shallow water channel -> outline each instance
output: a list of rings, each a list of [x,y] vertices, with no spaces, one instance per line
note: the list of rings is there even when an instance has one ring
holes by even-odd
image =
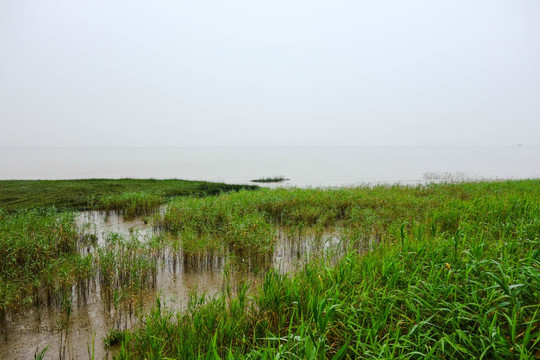
[[[62,330],[60,323],[62,313],[59,306],[44,306],[8,318],[6,337],[0,340],[0,359],[33,359],[36,352],[48,347],[44,359],[84,359],[91,358],[90,353],[94,353],[94,359],[111,358],[114,350],[106,347],[103,341],[110,329],[117,328],[123,329],[132,327],[154,306],[158,295],[162,304],[168,308],[181,311],[186,308],[190,297],[193,293],[211,295],[218,293],[225,287],[225,273],[227,257],[216,255],[205,255],[197,261],[196,266],[186,266],[186,261],[178,261],[178,251],[163,252],[158,262],[152,286],[138,294],[138,303],[143,305],[135,309],[130,307],[121,313],[114,309],[102,298],[99,281],[91,281],[83,300],[73,290],[69,331]],[[328,234],[317,236],[292,236],[282,229],[276,228],[276,245],[267,268],[272,268],[281,273],[292,272],[312,256],[319,255],[328,250],[335,255],[343,252],[338,235]],[[76,220],[81,233],[92,234],[99,247],[112,232],[127,237],[133,236],[144,242],[150,241],[159,231],[140,217],[126,221],[120,214],[108,214],[92,211],[78,213]],[[264,275],[264,271],[241,271],[228,274],[234,281],[243,280],[249,281],[253,286]]]

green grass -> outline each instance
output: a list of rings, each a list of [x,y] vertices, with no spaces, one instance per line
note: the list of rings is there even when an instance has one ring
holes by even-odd
[[[526,359],[540,357],[540,180],[533,180],[413,186],[383,186],[337,189],[262,189],[202,197],[179,197],[165,192],[166,183],[142,189],[140,185],[154,180],[90,180],[78,199],[94,194],[94,203],[81,204],[82,208],[93,207],[125,212],[151,211],[163,201],[169,201],[166,213],[155,220],[167,233],[146,243],[112,234],[102,245],[76,231],[72,213],[49,209],[19,210],[11,205],[0,213],[0,329],[7,326],[7,317],[28,307],[55,304],[63,310],[62,324],[68,326],[73,290],[83,302],[90,281],[98,281],[116,329],[126,328],[123,319],[138,303],[142,291],[154,285],[158,260],[167,246],[195,257],[222,251],[255,264],[269,258],[276,243],[276,226],[298,235],[328,231],[339,234],[348,253],[336,263],[324,257],[312,259],[295,274],[283,275],[270,271],[258,285],[242,282],[228,286],[217,297],[193,296],[186,312],[171,313],[159,302],[136,328],[113,338],[119,345],[118,359],[208,358],[285,359],[427,358],[434,359],[505,358]],[[57,187],[21,191],[21,197],[32,207],[51,203],[67,182]],[[98,192],[110,182],[121,186],[117,190]],[[57,207],[78,207],[63,198]],[[23,181],[11,186],[22,189]],[[83,182],[73,181],[74,185],[85,187]],[[124,186],[132,181],[139,185]],[[75,192],[65,191],[68,198]]]
[[[411,236],[412,226],[419,222],[428,228],[435,226],[437,231],[456,231],[462,212],[459,206],[469,205],[472,198],[476,199],[475,206],[466,211],[484,211],[483,199],[500,193],[504,195],[508,192],[533,199],[540,189],[539,181],[519,181],[521,182],[481,183],[417,186],[413,187],[399,186],[385,186],[322,190],[312,189],[261,189],[257,191],[244,191],[201,198],[179,198],[171,201],[167,211],[161,220],[161,226],[183,239],[184,248],[202,251],[225,247],[234,253],[258,255],[272,252],[275,241],[275,226],[284,227],[288,232],[301,234],[309,229],[320,233],[330,228],[354,242],[361,242],[365,239],[380,239],[383,234],[387,236],[386,240],[400,238],[402,230]]]
[[[123,326],[124,314],[142,306],[141,292],[155,286],[158,256],[160,244],[155,240],[145,243],[133,236],[125,238],[113,233],[105,240],[104,244],[98,244],[93,237],[79,232],[74,220],[74,214],[69,212],[58,212],[54,209],[20,211],[13,213],[0,212],[0,293],[0,332],[4,331],[8,325],[7,320],[17,313],[33,307],[55,306],[61,310],[62,316],[58,323],[69,326],[69,317],[75,297],[79,305],[86,300],[90,290],[97,282],[101,291],[101,297],[108,311],[112,310],[114,325],[119,327]]]
[[[142,192],[125,192],[118,194],[102,196],[96,207],[106,211],[116,211],[122,213],[124,219],[132,219],[137,216],[150,215],[159,210],[159,207],[165,202],[165,198],[159,195],[140,191]]]
[[[179,180],[145,180],[123,179],[117,180],[4,181],[0,182],[0,331],[5,329],[7,317],[32,306],[57,305],[69,312],[72,299],[72,291],[77,291],[77,301],[85,301],[89,288],[89,282],[97,280],[101,282],[102,296],[110,308],[136,303],[137,293],[154,285],[156,273],[156,253],[150,246],[159,247],[159,243],[144,244],[133,238],[128,240],[114,235],[99,247],[94,234],[80,234],[75,225],[74,214],[65,210],[80,209],[96,209],[121,212],[126,219],[139,215],[149,215],[170,198],[181,196],[201,196],[254,187]]]
[[[121,342],[124,338],[125,331],[114,329],[113,329],[109,331],[109,333],[104,337],[103,341],[105,345],[109,347],[117,345]]]
[[[6,211],[11,212],[19,210],[34,208],[42,208],[54,206],[59,209],[86,210],[100,207],[102,199],[109,199],[123,193],[139,193],[143,192],[151,196],[167,199],[179,196],[199,196],[212,195],[244,188],[254,189],[256,186],[245,186],[197,181],[141,179],[90,179],[86,180],[0,180],[0,207]]]
[[[78,250],[79,235],[75,228],[72,214],[46,210],[34,210],[10,215],[0,212],[0,270],[0,317],[5,318],[6,314],[11,313],[28,306],[38,306],[60,302],[65,294],[70,291],[72,285],[86,280],[92,271],[91,257],[81,255]]]
[[[239,284],[236,296],[226,291],[212,299],[194,298],[185,313],[169,313],[159,303],[140,327],[124,334],[117,359],[200,358],[260,359],[427,358],[435,359],[502,358],[530,359],[540,355],[540,180],[487,182],[409,187],[399,186],[328,190],[264,190],[234,193],[201,199],[177,200],[172,203],[164,219],[170,229],[224,239],[226,246],[248,243],[247,234],[230,230],[248,224],[255,218],[259,224],[278,224],[300,232],[320,227],[337,229],[350,247],[350,251],[336,266],[321,260],[310,261],[300,272],[286,276],[270,271],[261,285],[248,292],[246,285]],[[370,239],[373,249],[366,253],[357,250]]]

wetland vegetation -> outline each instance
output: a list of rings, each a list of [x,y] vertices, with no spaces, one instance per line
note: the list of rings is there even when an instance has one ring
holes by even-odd
[[[128,202],[135,201],[138,199],[126,199],[126,194],[138,194],[143,193],[149,196],[167,199],[179,196],[202,196],[248,188],[255,190],[256,186],[242,185],[233,185],[207,182],[170,179],[166,180],[148,179],[82,179],[80,180],[0,180],[0,208],[10,212],[32,208],[40,208],[54,206],[59,209],[78,210],[103,209],[100,201],[104,200],[110,207],[119,207],[118,202]]]
[[[277,176],[275,177],[265,177],[251,180],[252,182],[261,183],[276,183],[283,182],[289,180],[283,176]]]
[[[26,309],[56,306],[62,310],[61,329],[70,330],[70,310],[93,291],[98,291],[114,321],[106,343],[115,344],[116,359],[229,358],[351,359],[356,358],[539,358],[540,352],[540,180],[510,181],[323,189],[271,189],[243,190],[216,195],[177,197],[146,186],[96,194],[85,192],[94,202],[80,207],[121,212],[127,217],[150,214],[156,234],[147,240],[112,233],[100,241],[93,232],[76,227],[73,213],[52,209],[14,210],[13,201],[0,214],[0,257],[7,260],[0,264],[0,312],[3,329],[9,325],[7,319]],[[183,269],[213,266],[218,261],[226,283],[216,294],[193,293],[184,311],[171,310],[159,297],[150,311],[141,311],[144,292],[155,288],[157,275],[164,264],[181,263]],[[325,251],[311,253],[294,272],[284,273],[270,267],[275,257],[278,228],[302,242],[307,235],[324,242],[326,233],[338,239],[337,247],[327,247]],[[155,212],[166,200],[168,206],[160,212]],[[256,277],[233,275],[256,272]],[[144,321],[130,321],[133,316]]]

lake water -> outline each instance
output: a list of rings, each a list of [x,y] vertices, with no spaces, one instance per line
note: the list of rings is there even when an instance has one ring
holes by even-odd
[[[88,178],[173,178],[195,180],[220,181],[230,183],[249,183],[253,178],[283,176],[289,179],[284,185],[307,187],[354,185],[366,183],[420,183],[431,178],[450,175],[458,179],[531,178],[540,178],[540,147],[509,146],[505,147],[387,147],[317,148],[8,148],[0,149],[0,179],[65,179]]]

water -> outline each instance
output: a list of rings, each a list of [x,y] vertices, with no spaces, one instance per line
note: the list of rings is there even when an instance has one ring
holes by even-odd
[[[67,359],[89,359],[87,347],[93,345],[96,359],[108,358],[112,355],[104,345],[103,338],[111,328],[130,328],[146,313],[154,306],[158,294],[165,307],[172,310],[186,310],[191,293],[206,294],[211,296],[221,291],[225,285],[225,279],[223,275],[225,260],[223,256],[214,255],[213,260],[194,267],[187,267],[180,261],[172,261],[172,253],[165,251],[158,262],[155,288],[149,288],[138,295],[143,307],[130,314],[123,308],[123,313],[110,310],[101,295],[99,281],[91,282],[89,292],[85,300],[78,301],[75,292],[73,296],[73,305],[68,336],[61,341],[61,331],[58,322],[62,314],[58,306],[45,306],[8,318],[7,340],[0,339],[0,359],[32,359],[36,350],[49,346],[45,359],[54,359],[59,357],[59,352],[65,343]],[[327,234],[320,237],[307,236],[303,237],[293,237],[281,229],[276,229],[277,242],[271,261],[271,267],[282,273],[288,273],[293,271],[312,254],[321,254],[323,250],[334,250],[333,254],[339,254],[341,249],[338,236]],[[122,215],[93,211],[85,211],[78,214],[76,221],[81,232],[95,235],[97,244],[103,247],[106,237],[115,232],[125,237],[136,236],[141,242],[149,241],[156,233],[151,224],[145,224],[141,217],[124,222]],[[234,280],[244,279],[254,284],[262,279],[263,273],[230,273]]]
[[[0,149],[0,179],[66,179],[89,178],[173,178],[195,180],[220,181],[230,183],[249,183],[253,178],[283,176],[291,180],[281,184],[305,187],[355,185],[366,183],[420,183],[425,181],[425,173],[439,174],[443,173],[458,174],[459,178],[471,179],[520,178],[540,178],[540,147],[509,146],[505,147],[368,147],[346,148],[94,148]]]

